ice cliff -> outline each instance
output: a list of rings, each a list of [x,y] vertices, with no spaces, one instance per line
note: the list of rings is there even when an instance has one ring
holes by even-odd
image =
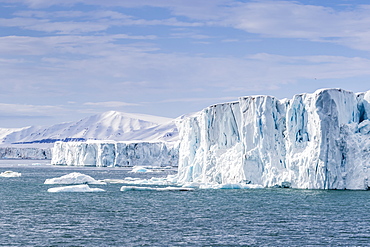
[[[26,147],[28,148],[22,147],[0,147],[0,158],[3,159],[51,159],[51,150],[48,148]]]
[[[148,165],[155,166],[177,166],[178,162],[178,148],[171,143],[161,142],[126,142],[104,141],[88,141],[86,142],[56,142],[52,150],[52,157],[51,164],[58,165],[81,166],[113,167],[130,166],[144,166]]]
[[[279,100],[270,96],[256,96],[242,97],[236,102],[213,105],[183,120],[180,130],[179,163],[178,179],[180,183],[190,182],[213,183],[244,183],[259,184],[266,187],[277,186],[314,189],[368,189],[370,185],[369,177],[370,173],[370,91],[356,94],[351,92],[339,89],[323,89],[311,94],[302,94],[296,95],[290,100]]]

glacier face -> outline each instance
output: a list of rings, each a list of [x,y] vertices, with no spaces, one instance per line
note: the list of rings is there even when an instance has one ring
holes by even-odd
[[[153,166],[177,166],[178,162],[178,148],[172,144],[163,142],[126,142],[104,141],[88,141],[86,142],[56,142],[52,150],[52,157],[51,164],[57,165],[80,166],[114,167],[131,166],[144,166],[148,165]]]
[[[268,187],[288,184],[294,188],[323,189],[367,189],[370,184],[368,180],[370,164],[370,92],[356,94],[351,92],[339,89],[323,89],[311,94],[304,94],[296,95],[290,100],[279,100],[270,96],[256,96],[242,97],[236,102],[213,105],[184,120],[180,128],[179,161],[178,181],[182,183],[189,182],[212,183],[247,183],[258,184]]]
[[[46,148],[28,147],[0,147],[0,158],[3,159],[51,159],[52,156],[50,148]]]

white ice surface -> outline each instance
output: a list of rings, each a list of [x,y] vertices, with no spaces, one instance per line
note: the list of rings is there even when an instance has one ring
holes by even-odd
[[[293,188],[324,189],[368,189],[370,185],[370,92],[356,94],[351,92],[339,89],[323,89],[311,94],[304,94],[296,95],[290,100],[279,100],[270,96],[256,96],[242,97],[235,102],[213,105],[183,120],[179,127],[180,135],[179,160],[178,183],[192,182],[204,184],[235,184],[260,185],[264,187],[282,186],[289,183]]]
[[[44,184],[105,184],[107,183],[96,180],[90,176],[78,172],[74,172],[60,177],[48,179],[45,180]]]
[[[172,167],[166,167],[148,166],[134,166],[130,172],[131,173],[150,173],[163,172],[163,171],[172,169]]]
[[[53,149],[51,164],[59,165],[78,166],[96,166],[100,167],[145,166],[174,166],[178,164],[178,151],[177,146],[166,142],[126,142],[104,141],[89,141],[85,142],[56,142]]]
[[[75,185],[59,187],[50,188],[46,191],[51,192],[102,192],[106,191],[104,189],[96,188],[91,188],[86,184],[82,184],[84,185]]]
[[[174,187],[166,187],[162,188],[154,187],[149,187],[131,186],[122,186],[120,190],[121,191],[191,191],[195,190],[192,188]]]
[[[0,173],[0,177],[21,177],[21,173],[10,171],[7,171]]]
[[[39,145],[18,145],[6,146],[2,145],[1,147],[0,145],[0,158],[3,159],[51,159],[51,152],[50,148],[47,148],[35,147]]]

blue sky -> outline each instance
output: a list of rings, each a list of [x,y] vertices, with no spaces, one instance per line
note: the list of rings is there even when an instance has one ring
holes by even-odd
[[[200,110],[212,104],[237,100],[239,96],[266,94],[282,98],[290,98],[296,93],[313,92],[317,89],[332,87],[358,92],[370,90],[370,2],[357,0],[313,1],[180,0],[0,0],[0,127],[19,127],[31,125],[46,125],[75,120],[94,114],[110,110],[174,117]]]

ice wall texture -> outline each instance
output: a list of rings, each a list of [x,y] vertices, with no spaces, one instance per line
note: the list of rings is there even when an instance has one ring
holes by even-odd
[[[0,158],[3,159],[51,159],[51,150],[48,148],[30,148],[4,147],[0,147]]]
[[[290,100],[279,100],[270,96],[258,96],[242,97],[236,102],[214,105],[184,120],[180,129],[179,164],[178,182],[227,183],[247,183],[260,184],[267,187],[285,184],[289,184],[294,188],[323,189],[367,189],[370,184],[369,178],[370,172],[370,92],[356,94],[351,92],[339,89],[323,89],[311,94],[304,94],[296,95]]]
[[[163,142],[125,142],[103,141],[89,141],[87,142],[56,142],[52,150],[52,157],[51,164],[57,165],[80,166],[114,167],[131,166],[177,166],[178,162],[178,148]]]

